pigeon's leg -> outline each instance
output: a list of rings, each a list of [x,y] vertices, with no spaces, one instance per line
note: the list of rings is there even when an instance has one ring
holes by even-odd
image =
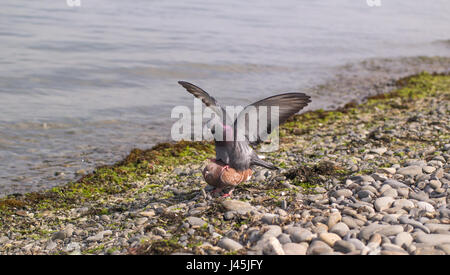
[[[224,194],[222,197],[226,198],[227,197],[231,197],[232,193],[234,190],[234,188],[232,188],[229,192]]]
[[[224,165],[226,166],[223,166],[221,170],[221,174],[226,170],[228,170],[230,168],[229,165]]]

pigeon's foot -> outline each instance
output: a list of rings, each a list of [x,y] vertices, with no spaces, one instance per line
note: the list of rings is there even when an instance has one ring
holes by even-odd
[[[223,198],[231,197],[232,195],[233,189],[229,191],[229,192],[222,195]]]

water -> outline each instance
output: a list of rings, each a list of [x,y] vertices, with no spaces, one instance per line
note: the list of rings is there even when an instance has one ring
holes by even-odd
[[[81,7],[69,7],[65,0],[14,1],[0,0],[0,195],[17,192],[28,192],[50,187],[75,179],[75,171],[82,169],[88,171],[99,165],[111,163],[123,157],[133,147],[148,148],[156,143],[170,138],[170,110],[177,105],[193,106],[192,97],[177,84],[177,80],[187,80],[204,88],[225,104],[245,104],[279,92],[304,91],[314,96],[310,108],[332,108],[352,99],[361,99],[369,94],[382,91],[379,84],[407,74],[423,70],[448,71],[450,66],[450,4],[449,0],[419,1],[381,0],[381,7],[369,7],[365,0],[325,1],[290,0],[280,1],[180,1],[143,1],[81,0]]]

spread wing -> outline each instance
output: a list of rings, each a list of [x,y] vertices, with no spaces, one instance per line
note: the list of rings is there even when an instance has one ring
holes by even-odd
[[[213,110],[219,117],[220,121],[225,124],[226,120],[231,122],[231,120],[227,120],[227,116],[224,108],[217,102],[215,98],[210,95],[205,91],[199,87],[195,85],[185,81],[178,81],[178,83],[182,86],[190,93],[201,100],[205,105]]]
[[[246,106],[239,114],[234,123],[235,134],[239,139],[239,134],[244,135],[247,140],[253,145],[256,145],[265,140],[270,133],[287,120],[291,116],[297,113],[311,102],[310,96],[302,93],[285,93],[266,98]]]

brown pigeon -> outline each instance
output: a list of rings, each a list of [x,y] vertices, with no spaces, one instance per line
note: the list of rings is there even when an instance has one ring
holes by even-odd
[[[236,170],[226,165],[222,162],[218,160],[211,160],[206,166],[203,171],[203,176],[206,182],[210,185],[215,187],[213,193],[220,192],[225,188],[231,187],[230,191],[222,196],[224,197],[230,196],[236,186],[241,183],[248,180],[251,176],[253,172],[249,169],[241,171]]]

